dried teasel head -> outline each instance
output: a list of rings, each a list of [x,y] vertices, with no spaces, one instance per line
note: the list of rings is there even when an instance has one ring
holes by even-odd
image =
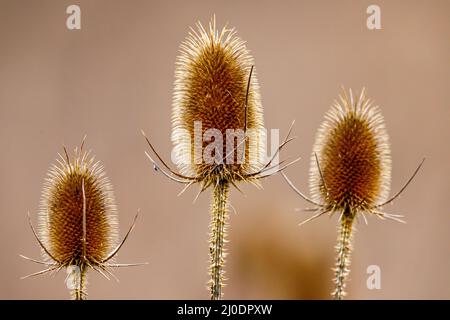
[[[312,211],[317,213],[300,224],[303,224],[326,213],[340,212],[340,224],[338,241],[334,283],[335,289],[332,294],[334,299],[342,299],[345,295],[346,279],[350,269],[350,257],[352,246],[353,223],[360,213],[366,222],[365,213],[374,215],[382,219],[390,219],[403,222],[400,215],[385,213],[380,210],[383,206],[393,201],[407,187],[419,170],[423,162],[419,165],[414,173],[401,190],[390,199],[386,201],[389,191],[391,168],[391,162],[389,145],[383,119],[377,107],[372,104],[371,100],[366,98],[364,88],[358,98],[354,98],[351,89],[348,95],[345,91],[334,104],[331,110],[326,114],[326,118],[318,132],[312,153],[310,175],[310,188],[312,199],[305,196],[296,188],[286,175],[282,173],[285,179],[298,194],[307,201],[315,205]]]
[[[351,91],[349,95],[345,92],[339,97],[339,101],[335,101],[330,111],[326,114],[325,119],[318,132],[314,146],[311,160],[310,183],[310,190],[314,201],[321,203],[330,208],[337,211],[343,211],[351,207],[353,212],[360,211],[368,211],[373,206],[386,200],[389,192],[391,173],[391,159],[388,138],[383,118],[377,106],[373,105],[371,100],[366,98],[364,88],[359,97],[355,100]]]
[[[209,271],[211,277],[210,286],[211,300],[221,299],[223,295],[226,232],[228,223],[228,193],[230,184],[238,189],[236,183],[241,181],[250,182],[258,186],[257,181],[282,170],[297,160],[283,166],[273,163],[281,148],[291,140],[288,135],[269,161],[264,164],[265,156],[265,133],[263,129],[263,117],[258,84],[253,68],[253,60],[244,44],[233,29],[217,30],[214,17],[207,30],[198,22],[196,30],[192,29],[185,41],[181,45],[180,54],[177,60],[172,116],[172,139],[174,146],[173,159],[181,172],[174,171],[164,162],[148,139],[146,139],[153,152],[165,168],[160,168],[150,155],[146,152],[155,169],[170,179],[186,185],[180,194],[195,182],[201,184],[197,196],[211,186],[213,190],[211,210],[210,239],[210,253],[211,261]]]
[[[80,149],[76,150],[72,158],[60,156],[57,162],[50,169],[44,187],[40,206],[38,232],[43,244],[51,253],[54,260],[66,266],[87,264],[94,265],[100,264],[118,244],[118,230],[117,213],[112,186],[105,174],[102,165],[87,153]],[[44,257],[49,257],[44,251]]]
[[[263,116],[258,83],[256,75],[253,69],[253,59],[245,46],[245,42],[238,37],[235,30],[224,28],[218,31],[214,18],[207,29],[197,22],[197,30],[192,29],[186,40],[182,43],[176,65],[176,76],[173,103],[172,120],[173,129],[172,140],[174,144],[175,160],[181,172],[185,175],[197,177],[201,180],[206,179],[213,179],[217,176],[228,174],[232,180],[240,180],[249,173],[254,172],[261,167],[265,150],[259,130],[263,130]],[[221,154],[215,154],[214,158],[220,160],[213,163],[205,163],[201,151],[209,144],[208,138],[202,139],[209,130],[215,130],[223,136],[223,148],[213,151]],[[230,142],[234,147],[234,137],[229,134],[227,130],[233,130],[243,136],[244,132],[255,131],[255,139],[249,139],[242,157],[238,158],[238,153],[224,147]],[[195,147],[196,142],[200,142],[200,149]],[[223,162],[222,166],[216,165]]]
[[[254,61],[246,47],[245,42],[238,37],[235,30],[225,27],[220,30],[216,28],[215,16],[206,28],[198,21],[196,30],[192,28],[188,36],[181,45],[176,64],[175,79],[172,108],[172,140],[174,147],[172,157],[180,172],[173,171],[159,155],[143,131],[142,132],[154,154],[168,171],[158,165],[147,152],[146,154],[156,169],[171,179],[189,186],[198,181],[202,186],[200,193],[211,185],[224,181],[232,183],[239,181],[249,181],[253,183],[259,179],[267,177],[284,169],[298,160],[282,165],[274,164],[274,160],[284,146],[293,139],[290,135],[292,126],[288,134],[271,158],[265,164],[265,133],[263,125],[263,110],[260,98],[259,87],[253,65]]]
[[[64,147],[64,156],[60,154],[56,164],[52,165],[48,173],[43,190],[38,218],[39,222],[37,234],[30,221],[31,227],[41,247],[44,261],[40,262],[29,258],[25,258],[48,266],[49,268],[29,276],[41,274],[66,268],[72,283],[67,283],[75,299],[85,299],[86,274],[87,268],[92,268],[106,277],[113,274],[106,268],[120,265],[112,263],[115,256],[134,226],[133,224],[123,241],[119,243],[117,213],[112,187],[99,161],[83,150],[84,140],[80,148],[75,150],[71,158]]]
[[[387,200],[390,186],[391,170],[391,160],[389,144],[383,118],[378,107],[373,105],[373,101],[366,97],[365,89],[361,90],[360,96],[354,97],[351,89],[348,94],[344,90],[325,117],[324,121],[318,131],[311,158],[310,175],[309,181],[312,198],[309,198],[296,188],[287,176],[282,172],[283,176],[289,184],[302,198],[316,206],[313,211],[319,212],[302,223],[303,224],[324,214],[337,212],[354,217],[357,213],[361,213],[365,220],[365,213],[371,213],[382,219],[386,218],[402,222],[400,215],[389,214],[379,211],[382,207],[396,199],[405,189],[413,179],[420,169],[425,159],[419,165],[404,186],[393,196]]]

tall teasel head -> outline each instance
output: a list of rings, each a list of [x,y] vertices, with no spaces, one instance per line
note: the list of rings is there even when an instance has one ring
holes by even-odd
[[[310,179],[310,191],[313,199],[308,198],[296,188],[286,175],[282,173],[286,180],[297,193],[307,201],[315,205],[313,216],[301,223],[301,225],[324,214],[340,213],[340,229],[337,248],[338,252],[335,271],[335,289],[332,296],[336,299],[342,299],[345,294],[346,279],[349,272],[352,236],[354,219],[361,215],[367,223],[365,214],[372,214],[382,219],[389,219],[403,222],[401,215],[390,214],[382,211],[382,207],[396,199],[412,180],[420,168],[423,162],[419,165],[411,177],[400,191],[388,200],[391,172],[391,160],[389,144],[383,118],[377,106],[373,105],[372,101],[366,97],[364,88],[356,99],[350,89],[349,94],[344,91],[334,103],[330,111],[326,114],[325,119],[318,131],[311,158]]]
[[[260,130],[263,130],[263,116],[258,83],[253,67],[254,61],[246,47],[244,41],[237,37],[234,29],[217,30],[214,18],[207,30],[198,22],[196,30],[192,29],[185,41],[181,44],[176,66],[172,118],[173,133],[172,137],[175,153],[175,161],[183,175],[195,176],[202,180],[214,179],[223,175],[230,175],[227,179],[242,180],[248,174],[256,171],[262,164],[265,149]],[[215,162],[206,162],[203,151],[212,137],[207,135],[212,129],[225,137],[219,149],[213,150]],[[229,130],[242,134],[248,130],[254,133],[253,138],[248,140],[244,150],[238,158],[238,151],[245,144],[235,147],[234,137]],[[200,143],[200,148],[196,148],[196,143]],[[232,145],[232,149],[225,147]]]
[[[262,178],[267,177],[285,168],[288,164],[280,168],[277,164],[273,164],[275,157],[284,145],[291,140],[288,135],[270,160],[264,165],[265,151],[262,106],[260,101],[259,88],[253,68],[253,60],[243,41],[238,37],[233,29],[217,30],[214,17],[207,30],[198,22],[196,30],[192,29],[186,39],[181,45],[176,65],[172,118],[172,139],[174,146],[174,161],[181,172],[175,172],[165,163],[147,138],[148,144],[165,168],[160,168],[147,152],[147,157],[151,160],[155,168],[171,179],[186,185],[182,192],[195,183],[199,183],[201,192],[212,186],[213,196],[211,208],[210,253],[211,258],[210,271],[211,278],[210,285],[211,299],[216,300],[222,298],[222,292],[225,256],[224,247],[228,218],[227,211],[227,198],[230,183],[237,188],[235,182],[248,181],[253,183]]]
[[[48,269],[36,273],[29,276],[60,270],[66,267],[68,275],[68,286],[74,299],[86,299],[86,269],[91,268],[99,272],[104,276],[113,275],[107,268],[121,265],[112,263],[115,256],[134,225],[130,229],[123,241],[119,244],[118,237],[118,224],[116,207],[112,187],[99,161],[83,150],[84,140],[81,147],[75,150],[71,158],[64,147],[64,156],[60,154],[56,164],[51,166],[44,184],[38,217],[39,222],[37,233],[33,227],[30,219],[30,226],[42,250],[43,262],[24,257],[25,258],[48,266]]]

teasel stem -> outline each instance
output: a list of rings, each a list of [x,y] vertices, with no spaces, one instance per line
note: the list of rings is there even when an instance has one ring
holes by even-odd
[[[336,247],[338,253],[336,261],[335,274],[335,289],[332,295],[334,300],[343,300],[345,294],[345,290],[347,277],[350,271],[350,257],[352,249],[352,228],[354,219],[354,215],[350,209],[346,209],[342,215],[337,246]]]
[[[75,277],[73,277],[73,288],[71,291],[71,295],[73,300],[87,300],[87,268],[84,266],[80,266],[79,272],[76,273]]]
[[[222,297],[222,290],[224,279],[225,250],[224,249],[225,238],[228,218],[227,213],[227,202],[229,187],[228,181],[220,179],[214,188],[213,195],[211,213],[211,222],[210,226],[211,230],[210,247],[210,256],[211,260],[210,271],[211,278],[210,283],[211,300],[220,300]]]

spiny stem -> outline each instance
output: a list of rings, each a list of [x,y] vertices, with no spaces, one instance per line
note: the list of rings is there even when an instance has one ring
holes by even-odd
[[[354,219],[354,214],[349,210],[345,210],[343,214],[341,219],[341,223],[339,231],[338,243],[336,247],[338,253],[336,261],[335,276],[334,283],[335,281],[335,289],[332,295],[334,300],[343,300],[345,294],[346,280],[348,275],[350,271],[350,258],[352,247],[352,227]]]
[[[86,290],[87,286],[87,268],[81,265],[79,269],[74,271],[74,274],[72,278],[72,287],[71,291],[72,299],[75,300],[86,300],[87,298],[87,294]]]
[[[228,181],[222,180],[214,187],[211,212],[211,221],[210,226],[211,230],[210,237],[210,256],[211,260],[210,271],[211,278],[210,283],[211,300],[220,300],[222,297],[222,289],[224,278],[224,271],[223,269],[225,261],[224,247],[227,219],[227,201],[229,186]]]

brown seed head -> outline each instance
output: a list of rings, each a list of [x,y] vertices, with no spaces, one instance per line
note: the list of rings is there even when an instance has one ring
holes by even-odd
[[[216,28],[214,17],[207,30],[198,22],[197,30],[191,29],[189,35],[180,47],[180,54],[177,60],[172,118],[173,128],[172,140],[175,147],[175,160],[182,173],[188,176],[197,176],[199,181],[209,180],[226,175],[232,180],[238,180],[247,173],[254,172],[261,164],[265,149],[258,136],[246,144],[245,153],[241,159],[233,164],[226,164],[226,160],[229,153],[226,148],[226,129],[245,130],[245,108],[247,85],[253,61],[243,41],[236,36],[236,32],[232,29],[223,28],[220,32]],[[195,148],[195,139],[201,139],[200,146],[205,148],[210,141],[202,141],[203,134],[210,129],[217,129],[223,134],[223,165],[205,163]],[[247,121],[247,129],[262,129],[263,125],[262,105],[260,101],[259,88],[255,73],[253,72],[248,92]],[[195,128],[195,121],[201,124],[201,128]],[[235,161],[238,154],[233,152]]]
[[[116,216],[116,210],[112,188],[99,162],[81,149],[75,151],[71,160],[66,152],[66,157],[59,155],[57,163],[50,168],[42,194],[39,216],[39,233],[43,243],[55,261],[43,251],[44,258],[63,266],[76,265],[82,267],[100,265],[116,245],[118,238],[118,230]],[[85,211],[85,224],[83,221]],[[85,234],[83,231],[85,225]]]
[[[371,100],[367,99],[363,88],[360,97],[354,100],[351,90],[349,96],[344,92],[340,97],[340,101],[336,101],[326,116],[324,121],[318,132],[314,146],[311,162],[310,183],[311,193],[315,201],[322,203],[330,209],[344,212],[346,208],[351,212],[364,211],[387,198],[390,184],[391,162],[389,144],[383,118],[377,107],[373,106]],[[315,155],[317,155],[319,166],[317,165]]]

